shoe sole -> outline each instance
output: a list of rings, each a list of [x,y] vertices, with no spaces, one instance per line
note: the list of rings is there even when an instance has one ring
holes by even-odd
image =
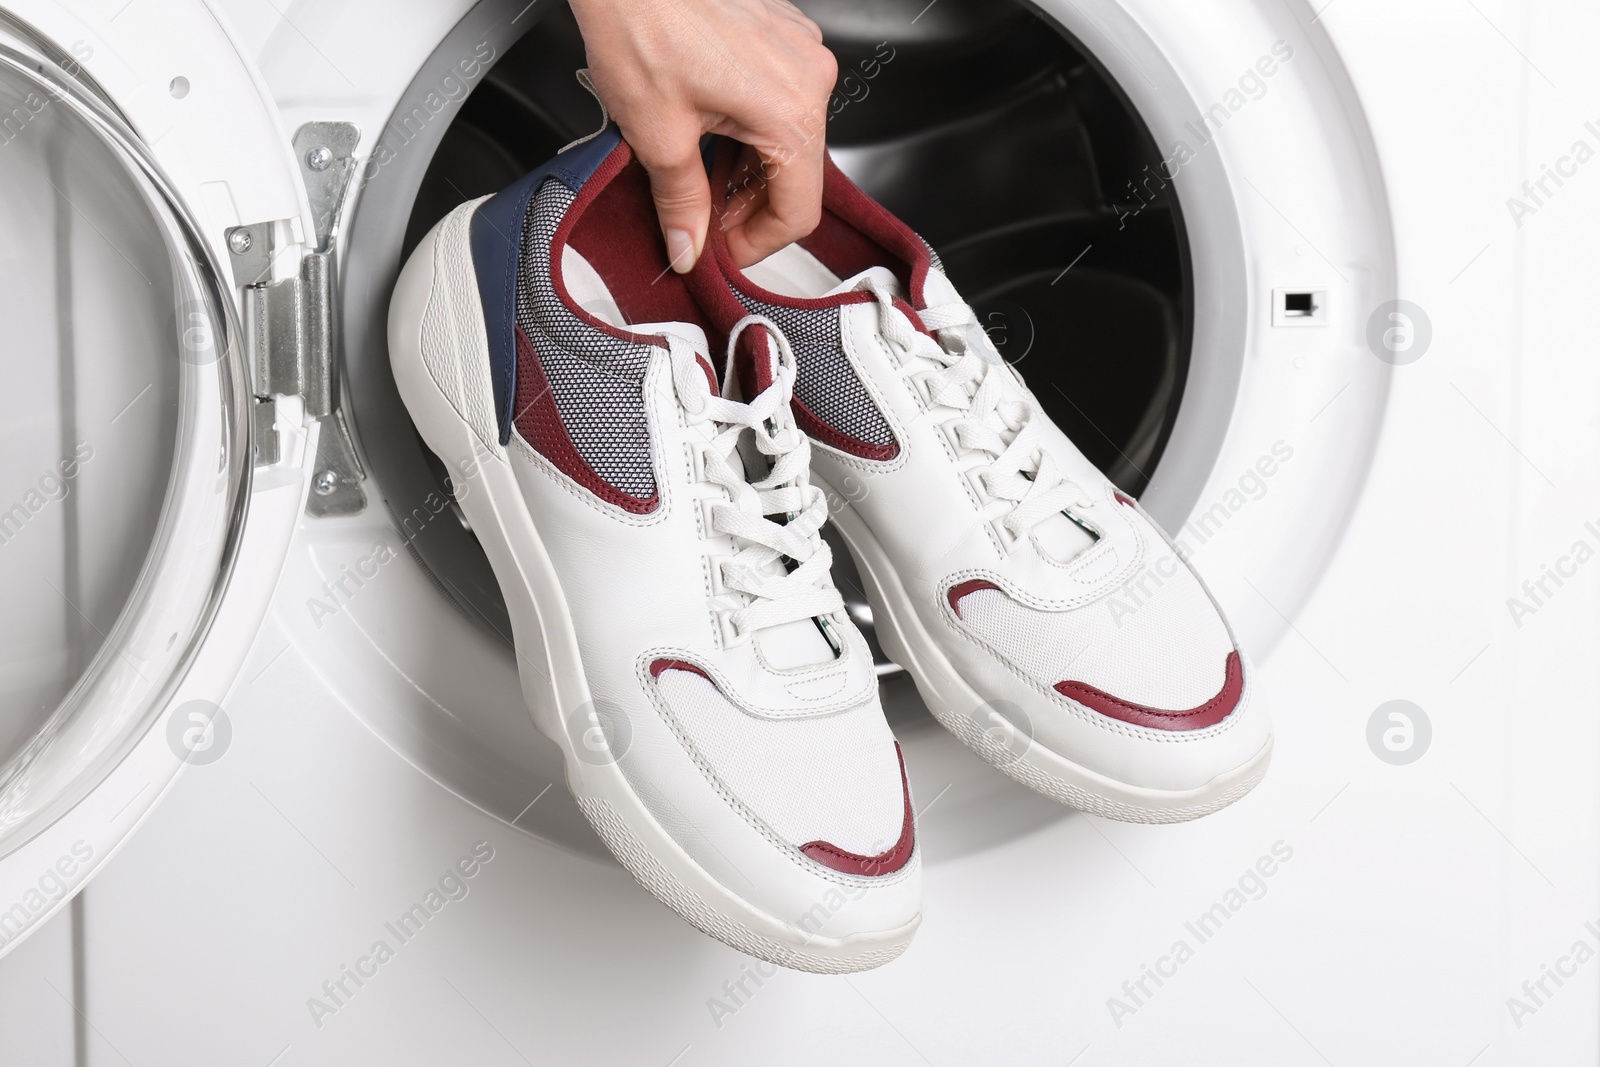
[[[434,310],[453,323],[483,319],[467,232],[476,201],[456,209],[425,236],[403,269],[393,294],[389,330],[391,363],[399,392],[424,442],[452,471],[476,470],[459,501],[494,570],[509,611],[524,696],[535,726],[563,750],[568,785],[585,816],[615,857],[644,888],[699,930],[742,952],[787,967],[817,973],[848,973],[879,966],[903,953],[920,922],[920,916],[899,928],[841,938],[813,936],[764,912],[728,891],[677,844],[639,799],[615,763],[592,764],[578,756],[558,709],[583,707],[591,698],[566,598],[503,446],[486,447],[429,369],[423,355],[424,323]],[[462,373],[477,368],[485,394],[490,396],[488,338],[480,328],[480,351],[444,354]],[[441,273],[436,262],[442,252],[450,269]]]
[[[1097,773],[1032,740],[1021,754],[994,739],[974,717],[977,710],[991,707],[961,676],[927,630],[888,555],[847,502],[832,517],[862,577],[877,636],[886,654],[909,672],[927,708],[942,725],[980,756],[1015,780],[1044,795],[1080,810],[1122,821],[1144,823],[1172,823],[1196,819],[1230,805],[1254,788],[1268,770],[1273,743],[1271,736],[1247,762],[1189,790],[1161,790],[1131,784]],[[835,501],[847,500],[814,476],[813,480]]]

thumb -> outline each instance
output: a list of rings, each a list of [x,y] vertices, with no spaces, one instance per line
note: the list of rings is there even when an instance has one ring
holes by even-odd
[[[670,154],[666,158],[640,159],[650,178],[652,195],[664,237],[671,266],[677,273],[688,273],[696,263],[704,246],[710,212],[710,188],[698,148],[698,137],[689,140],[683,151]]]

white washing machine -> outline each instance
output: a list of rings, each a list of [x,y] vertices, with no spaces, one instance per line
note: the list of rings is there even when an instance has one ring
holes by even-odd
[[[1596,644],[1600,363],[1585,317],[1600,269],[1583,235],[1600,231],[1600,76],[1586,52],[1600,15],[1578,5],[1262,0],[1221,7],[1140,0],[807,4],[842,59],[830,135],[842,167],[932,239],[1005,351],[1085,448],[1191,552],[1260,667],[1279,737],[1273,770],[1250,797],[1196,824],[1114,824],[1057,806],[999,775],[936,727],[893,664],[882,663],[885,702],[909,763],[927,861],[925,922],[911,950],[886,968],[845,978],[781,972],[703,937],[654,901],[605,852],[564,790],[559,754],[530,725],[488,568],[387,380],[382,323],[402,254],[444,209],[528,168],[598,117],[570,76],[582,44],[557,1],[6,0],[0,23],[0,299],[7,338],[0,486],[0,1065],[567,1063],[1566,1064],[1600,1059],[1600,869]]]

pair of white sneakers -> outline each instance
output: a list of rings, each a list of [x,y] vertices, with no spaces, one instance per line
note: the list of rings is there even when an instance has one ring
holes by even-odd
[[[701,930],[753,956],[803,970],[838,974],[883,964],[905,950],[921,919],[921,854],[904,760],[881,710],[872,655],[833,585],[822,526],[831,517],[859,567],[883,649],[909,671],[933,715],[979,755],[1036,791],[1095,814],[1146,823],[1190,819],[1232,803],[1265,774],[1272,737],[1242,656],[1215,602],[1163,533],[1076,450],[994,348],[924,242],[828,164],[822,225],[808,238],[741,272],[731,261],[716,224],[697,268],[683,277],[669,269],[643,170],[613,127],[493,196],[459,206],[428,234],[403,269],[391,304],[389,338],[395,380],[425,442],[457,473],[460,503],[494,568],[509,608],[525,696],[537,726],[564,749],[569,786],[597,832],[642,885]],[[712,186],[725,201],[744,194],[732,144],[712,152]]]

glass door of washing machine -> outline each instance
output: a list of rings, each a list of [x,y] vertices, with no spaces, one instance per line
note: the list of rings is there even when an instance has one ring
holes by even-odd
[[[203,704],[171,714],[222,603],[243,530],[250,483],[250,397],[231,307],[193,221],[138,136],[71,55],[5,16],[0,20],[0,578],[0,955],[16,945],[85,883],[214,728]]]

